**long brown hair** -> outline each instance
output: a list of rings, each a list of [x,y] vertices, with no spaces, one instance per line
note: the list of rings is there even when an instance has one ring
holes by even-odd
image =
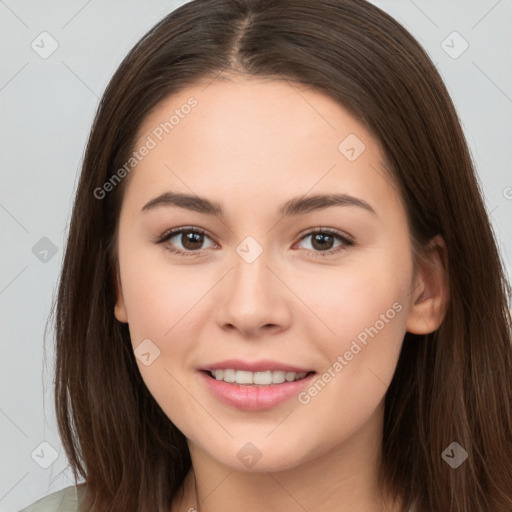
[[[400,358],[385,400],[382,472],[384,484],[409,507],[414,502],[417,512],[493,512],[512,509],[512,366],[510,292],[466,142],[454,107],[436,68],[420,45],[397,21],[373,5],[361,0],[195,0],[178,8],[153,27],[126,56],[105,90],[90,134],[76,195],[55,312],[56,332],[56,374],[55,401],[60,435],[76,479],[86,478],[85,508],[94,512],[161,511],[168,510],[192,463],[184,436],[165,415],[147,389],[138,370],[126,325],[115,321],[116,230],[125,179],[102,198],[95,194],[130,157],[137,131],[147,114],[163,99],[203,78],[220,79],[233,72],[293,81],[319,89],[355,114],[381,143],[391,174],[399,187],[409,218],[412,245],[419,250],[436,234],[443,236],[447,249],[450,298],[446,315],[438,331],[424,336],[406,333]],[[441,455],[455,441],[469,454],[467,460],[454,470]]]

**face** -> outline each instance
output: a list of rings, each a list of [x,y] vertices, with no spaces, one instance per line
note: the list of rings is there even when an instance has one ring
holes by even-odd
[[[195,85],[165,100],[155,108],[140,127],[136,148],[149,147],[126,180],[118,233],[119,280],[116,319],[128,323],[132,342],[144,382],[164,412],[194,445],[217,462],[232,468],[251,470],[250,456],[260,459],[254,469],[275,471],[293,467],[350,443],[359,432],[382,419],[383,399],[394,372],[405,332],[413,327],[416,293],[406,213],[395,186],[382,164],[383,155],[376,139],[347,110],[320,92],[286,82],[238,78]],[[272,386],[225,383],[214,379],[204,370],[224,368],[222,378],[233,380],[231,369],[242,370],[233,377],[264,383],[271,376],[277,380]],[[308,375],[294,383],[285,380],[299,377],[303,369]],[[196,201],[184,199],[172,194],[188,194]],[[338,195],[338,201],[316,198]]]

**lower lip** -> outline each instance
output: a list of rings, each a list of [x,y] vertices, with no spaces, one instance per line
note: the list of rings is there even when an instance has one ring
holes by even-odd
[[[209,372],[204,371],[200,371],[207,387],[217,398],[228,405],[241,409],[249,411],[256,411],[268,409],[274,407],[299,394],[301,390],[311,382],[315,374],[311,373],[301,380],[265,386],[256,386],[242,385],[234,383],[227,383],[221,380],[217,380],[210,376]]]

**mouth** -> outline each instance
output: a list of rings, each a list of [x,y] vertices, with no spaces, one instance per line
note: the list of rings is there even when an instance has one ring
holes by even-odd
[[[300,392],[312,382],[316,371],[308,371],[292,372],[289,366],[285,372],[283,369],[279,370],[258,371],[254,372],[226,367],[216,369],[212,367],[208,369],[201,369],[199,373],[202,382],[210,393],[217,399],[224,404],[242,411],[251,412],[265,411],[296,398]]]
[[[200,370],[210,378],[217,381],[221,381],[230,384],[238,385],[246,387],[270,387],[303,380],[316,373],[315,371],[301,372],[293,372],[278,370],[270,371],[272,370],[254,372],[227,368],[227,369]]]

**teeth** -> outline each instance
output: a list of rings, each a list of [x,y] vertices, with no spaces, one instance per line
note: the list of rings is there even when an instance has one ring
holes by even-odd
[[[265,385],[280,384],[285,382],[290,382],[304,378],[306,376],[306,372],[297,373],[293,372],[275,371],[252,372],[248,371],[229,369],[218,369],[210,372],[215,379],[230,383],[235,383],[243,385]]]
[[[235,375],[235,380],[237,384],[252,384],[253,382],[253,377],[251,372],[238,370]]]
[[[286,372],[285,377],[286,381],[290,382],[295,380],[296,374],[293,372]]]
[[[272,384],[273,380],[273,372],[269,371],[263,372],[254,372],[256,373],[248,372],[244,372],[242,373],[247,374],[247,382],[241,382],[238,378],[238,374],[242,372],[237,372],[237,383],[250,384],[264,385],[268,385]]]

